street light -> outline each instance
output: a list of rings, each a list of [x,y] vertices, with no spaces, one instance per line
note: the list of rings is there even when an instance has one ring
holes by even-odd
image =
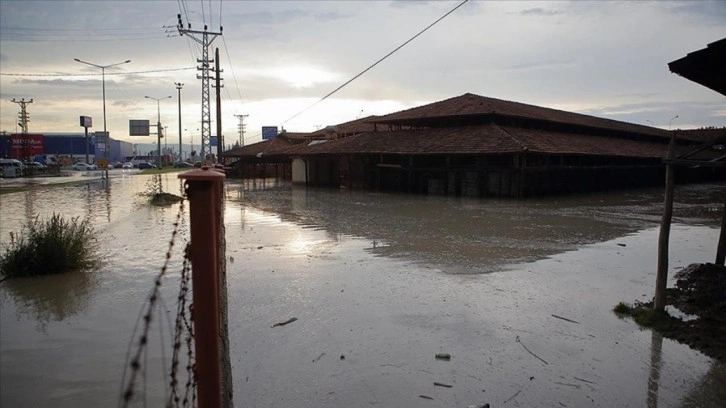
[[[184,84],[179,82],[175,82],[176,88],[178,91],[178,121],[179,143],[179,161],[182,161],[182,128],[181,105],[181,90]]]
[[[161,137],[160,109],[160,100],[172,98],[170,95],[165,97],[160,98],[156,98],[148,96],[145,96],[145,98],[155,100],[157,101],[157,140],[158,148],[157,153],[158,157],[158,161],[157,163],[160,170],[162,166],[161,159],[161,145],[160,141]]]
[[[650,123],[651,127],[654,127],[654,123],[652,121],[648,120],[645,121],[649,123]]]
[[[74,59],[75,61],[84,64],[96,67],[101,68],[102,72],[102,81],[103,103],[103,121],[105,142],[104,157],[108,159],[108,152],[109,148],[106,124],[106,111],[105,88],[105,69],[115,66],[124,64],[132,62],[130,60],[126,60],[126,61],[108,65],[99,65],[95,64],[75,58]]]
[[[194,158],[195,157],[191,154],[194,150],[193,145],[193,136],[194,132],[191,132],[190,139],[190,156],[192,156],[192,162]],[[192,129],[184,129],[185,133],[186,132]],[[200,129],[198,128],[197,127],[196,132],[199,132]]]
[[[671,124],[674,119],[679,118],[679,115],[677,115],[675,116],[669,120],[669,132],[671,129]]]

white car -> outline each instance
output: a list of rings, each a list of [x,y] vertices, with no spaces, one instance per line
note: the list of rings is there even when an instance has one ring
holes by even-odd
[[[97,166],[93,164],[79,163],[77,163],[72,166],[72,170],[82,171],[97,170]]]
[[[134,167],[132,162],[127,162],[122,165],[123,170],[124,169],[133,169],[133,167]]]

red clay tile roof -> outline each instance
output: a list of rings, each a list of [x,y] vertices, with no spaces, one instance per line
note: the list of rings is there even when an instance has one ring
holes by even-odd
[[[374,124],[371,122],[380,117],[378,116],[372,115],[367,117],[358,119],[352,121],[339,124],[318,130],[312,133],[312,135],[320,135],[325,136],[329,132],[328,128],[335,128],[335,131],[339,134],[351,135],[366,132],[374,131]]]
[[[300,156],[324,154],[494,154],[525,152],[552,154],[577,154],[622,156],[646,158],[664,158],[668,144],[614,138],[601,136],[590,136],[514,127],[507,127],[490,124],[488,125],[365,133],[347,138],[291,148],[287,153]]]
[[[481,96],[470,93],[426,105],[378,117],[374,122],[392,124],[413,124],[419,119],[492,114],[515,117],[527,118],[554,122],[637,133],[668,138],[668,132],[661,129],[602,118],[570,112]]]
[[[285,138],[276,137],[276,138],[232,149],[223,153],[223,157],[251,157],[256,156],[261,153],[266,156],[286,155],[289,149],[296,146]]]
[[[672,132],[676,132],[678,139],[705,142],[720,140],[720,143],[726,143],[726,127],[722,128],[693,129],[685,130],[678,129]]]

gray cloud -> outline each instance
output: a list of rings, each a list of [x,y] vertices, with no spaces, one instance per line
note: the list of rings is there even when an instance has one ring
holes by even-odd
[[[392,7],[397,8],[417,7],[424,6],[428,6],[435,2],[434,1],[420,0],[392,0],[390,3]]]
[[[551,61],[534,62],[511,65],[506,68],[508,70],[516,70],[525,71],[548,69],[554,69],[571,68],[577,65],[577,61],[573,59],[569,59],[569,60]]]
[[[517,14],[528,16],[553,16],[561,14],[562,13],[556,10],[548,10],[541,8],[530,8],[521,11]]]
[[[687,13],[704,19],[710,23],[723,26],[726,21],[726,2],[719,0],[714,1],[704,0],[699,1],[691,1],[665,2],[665,6],[675,13]]]

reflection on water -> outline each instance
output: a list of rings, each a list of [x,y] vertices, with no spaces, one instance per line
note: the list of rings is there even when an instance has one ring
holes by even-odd
[[[76,271],[63,274],[38,277],[8,279],[2,282],[3,287],[0,296],[5,301],[10,300],[14,302],[18,315],[18,320],[22,316],[37,323],[37,328],[44,331],[48,323],[53,321],[58,322],[82,312],[86,309],[98,281],[94,272],[84,272]]]
[[[227,189],[227,199],[236,203],[240,213],[230,209],[231,222],[245,224],[245,207],[252,207],[298,225],[325,230],[333,240],[339,235],[364,238],[375,242],[370,251],[376,255],[418,259],[425,264],[442,265],[446,272],[470,274],[495,271],[508,264],[532,261],[577,248],[582,245],[604,241],[658,225],[662,208],[662,191],[658,189],[519,201],[513,200],[491,200],[351,192],[339,192],[298,187],[286,188],[250,189],[249,185],[230,184]],[[717,198],[726,194],[726,185],[680,186],[676,199],[675,222],[719,226],[720,209]]]
[[[661,189],[521,201],[462,199],[295,188],[269,180],[227,181],[225,215],[228,264],[231,348],[237,406],[417,406],[427,402],[418,395],[432,395],[431,406],[465,406],[488,401],[493,406],[601,406],[724,407],[726,369],[689,348],[640,330],[629,321],[620,321],[609,311],[615,303],[651,293],[653,278],[645,253],[656,240],[662,202]],[[30,217],[46,218],[54,212],[91,221],[108,264],[96,272],[0,282],[0,405],[18,407],[51,406],[63,407],[115,405],[132,328],[162,263],[178,207],[151,207],[138,195],[147,191],[147,183],[182,196],[182,185],[175,174],[156,176],[132,176],[1,196],[0,245]],[[712,238],[720,216],[724,186],[686,186],[677,188],[674,235],[687,238],[672,248],[677,260],[712,259]],[[185,235],[181,236],[164,283],[165,313],[172,318]],[[172,348],[160,345],[159,337],[170,340],[169,332],[156,326],[148,363],[163,374],[161,357]],[[148,375],[149,400],[163,404],[166,379]],[[514,341],[516,335],[549,365],[532,358]],[[269,326],[294,316],[299,320],[283,329]],[[439,352],[452,353],[452,360],[444,363],[432,357]],[[582,322],[575,324],[550,318],[552,312]],[[488,273],[522,261],[533,261],[500,273]],[[435,382],[451,383],[452,389],[431,386]],[[189,231],[185,219],[180,229]]]
[[[661,368],[663,336],[653,330],[651,339],[650,362],[650,366],[648,382],[647,404],[648,408],[658,408],[658,390],[660,382],[660,376]]]

